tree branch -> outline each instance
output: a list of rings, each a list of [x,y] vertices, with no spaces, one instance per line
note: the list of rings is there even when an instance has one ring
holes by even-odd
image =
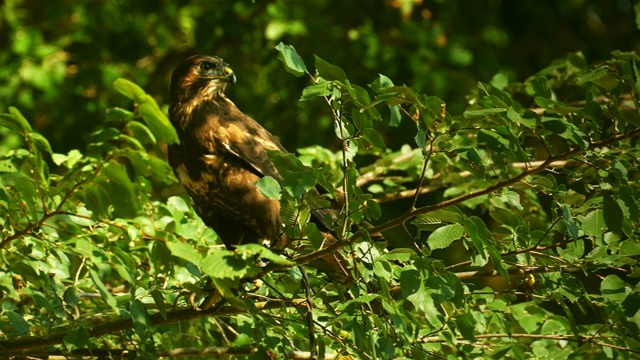
[[[156,326],[210,316],[214,317],[229,316],[246,312],[246,309],[230,306],[226,306],[221,308],[213,308],[206,310],[197,310],[193,308],[185,308],[173,311],[166,312],[166,318],[163,317],[161,313],[156,313],[149,316],[150,325]],[[44,347],[62,344],[64,337],[73,330],[68,330],[47,336],[25,336],[7,340],[0,340],[0,355],[11,355],[17,351]],[[118,332],[131,329],[134,321],[130,318],[121,318],[119,319],[93,325],[88,331],[90,338],[98,337],[106,334]],[[307,299],[296,299],[287,301],[275,300],[254,303],[257,310],[267,310],[284,307],[299,307],[306,308],[306,303]]]
[[[545,339],[557,341],[567,341],[585,343],[591,343],[598,346],[607,347],[627,352],[640,354],[640,350],[637,350],[617,345],[607,343],[600,341],[592,341],[595,339],[599,339],[603,340],[612,338],[600,336],[599,337],[574,335],[556,335],[536,334],[516,333],[514,334],[481,334],[473,336],[476,339],[507,338],[511,338],[515,339],[519,338],[540,339]],[[435,343],[451,341],[448,339],[436,336],[430,336],[419,339],[421,343]],[[456,340],[462,341],[467,340],[461,337],[457,337]]]
[[[401,225],[410,219],[419,215],[431,212],[462,203],[481,196],[486,195],[501,189],[515,184],[527,177],[544,171],[551,167],[559,161],[564,161],[583,152],[607,146],[618,141],[639,136],[640,136],[640,128],[632,131],[626,134],[618,134],[602,141],[591,143],[586,149],[576,148],[559,155],[552,156],[541,162],[538,166],[531,168],[527,168],[519,174],[511,178],[496,183],[486,188],[477,190],[439,203],[409,210],[400,216],[383,224],[366,229],[367,233],[372,234],[379,233]],[[358,232],[346,240],[337,242],[323,249],[308,254],[302,255],[294,259],[297,265],[301,265],[317,259],[335,252],[352,243],[362,238],[363,234]]]

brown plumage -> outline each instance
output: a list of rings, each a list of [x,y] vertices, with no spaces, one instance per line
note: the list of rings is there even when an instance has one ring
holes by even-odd
[[[180,144],[169,146],[169,161],[179,179],[194,201],[196,211],[206,224],[214,229],[229,249],[239,244],[268,240],[282,245],[288,241],[284,238],[279,202],[265,197],[253,183],[265,175],[280,179],[278,172],[268,157],[267,150],[286,151],[265,128],[241,111],[224,94],[225,87],[236,80],[234,73],[221,58],[209,56],[197,55],[189,58],[174,70],[171,82],[171,95],[170,118],[180,137]]]
[[[169,161],[176,175],[194,201],[195,209],[204,222],[214,230],[230,250],[242,243],[269,241],[275,249],[283,249],[291,241],[284,235],[279,202],[265,197],[255,185],[256,181],[265,176],[270,176],[281,182],[282,178],[268,156],[268,151],[287,152],[267,130],[250,117],[240,111],[224,92],[228,84],[235,84],[236,78],[234,73],[222,59],[212,56],[196,55],[187,59],[174,70],[171,81],[171,93],[170,118],[179,135],[180,144],[169,145]],[[329,274],[335,280],[342,282],[354,281],[346,269],[346,260],[338,254],[328,254],[311,265]],[[312,208],[312,213],[324,237],[323,248],[337,241],[331,230],[337,218],[338,210]],[[372,227],[369,223],[363,222],[361,226]],[[382,234],[373,234],[377,238],[383,239]]]

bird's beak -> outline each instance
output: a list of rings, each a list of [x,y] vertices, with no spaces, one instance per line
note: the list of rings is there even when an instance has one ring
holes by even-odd
[[[236,84],[236,77],[233,71],[230,67],[226,66],[224,70],[225,72],[224,80],[234,85]]]

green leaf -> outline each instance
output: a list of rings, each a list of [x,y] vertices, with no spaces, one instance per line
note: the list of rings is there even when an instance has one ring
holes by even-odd
[[[78,291],[76,287],[69,287],[64,291],[63,296],[64,302],[69,305],[73,306],[79,303],[81,300],[80,296],[78,295]]]
[[[137,110],[138,114],[142,117],[148,127],[159,140],[167,144],[179,143],[178,134],[166,115],[161,111],[154,99],[150,96],[145,94],[140,102]]]
[[[495,207],[497,208],[491,209],[490,216],[495,220],[502,224],[506,225],[513,229],[520,225],[524,223],[523,219],[517,214],[504,208]]]
[[[622,225],[624,218],[622,210],[617,202],[609,195],[605,195],[603,200],[603,211],[604,219],[605,223],[610,230],[617,234],[622,234]]]
[[[465,230],[474,246],[477,252],[482,258],[486,258],[485,255],[485,243],[490,244],[496,243],[492,233],[488,229],[485,223],[479,218],[475,216],[473,216],[464,220],[464,226]]]
[[[414,268],[406,268],[401,271],[400,280],[401,292],[403,297],[406,297],[417,292],[421,285],[421,279],[419,271]]]
[[[257,244],[247,244],[236,247],[236,251],[241,252],[246,251],[250,254],[256,254],[260,258],[268,261],[272,263],[277,265],[288,266],[295,266],[296,264],[283,256],[274,252],[267,248],[261,245]]]
[[[602,236],[606,227],[603,210],[597,209],[590,212],[585,216],[581,220],[581,230],[587,235],[591,237],[598,237],[598,238]],[[571,230],[569,231],[574,231],[577,235],[577,230]],[[572,226],[576,226],[574,222]],[[569,224],[566,225],[569,226]]]
[[[431,249],[443,249],[447,247],[456,240],[461,238],[463,236],[464,230],[463,226],[459,224],[453,224],[449,225],[443,226],[431,233],[427,240],[428,243]]]
[[[630,186],[621,186],[617,194],[617,201],[621,208],[625,216],[633,223],[637,222],[640,216],[640,211],[635,194]]]
[[[507,112],[507,116],[510,120],[514,122],[522,125],[526,127],[531,128],[535,127],[538,121],[534,118],[525,118],[520,115],[513,107],[509,107],[509,108]]]
[[[343,69],[337,66],[331,64],[322,59],[316,55],[315,58],[315,63],[316,69],[319,75],[324,79],[329,81],[338,80],[336,81],[346,82],[347,78],[346,74]]]
[[[558,114],[563,115],[575,113],[582,111],[582,108],[577,107],[569,106],[561,102],[537,96],[534,99],[536,104],[545,109],[545,114]]]
[[[236,281],[244,277],[255,275],[260,271],[257,265],[258,256],[254,256],[250,259],[244,254],[239,251],[233,252],[222,249],[217,249],[202,260],[201,265],[202,271],[206,274],[216,279]]]
[[[150,324],[149,317],[144,304],[138,299],[134,299],[131,308],[131,317],[133,321],[133,327],[135,332],[140,338],[144,340],[148,338],[152,333],[152,329],[150,329]]]
[[[164,297],[161,292],[157,289],[155,289],[151,291],[151,295],[158,310],[162,317],[166,320],[167,318],[166,309],[166,305]]]
[[[12,327],[16,334],[21,336],[29,334],[30,328],[28,323],[24,319],[21,315],[13,311],[6,312],[6,314]]]
[[[587,82],[593,83],[601,87],[607,91],[611,91],[616,88],[620,81],[617,76],[610,72],[608,66],[602,66],[588,72],[583,75],[579,76],[577,79],[578,84],[583,84]]]
[[[474,341],[475,337],[475,327],[476,321],[473,314],[469,313],[465,313],[455,317],[455,321],[456,327],[464,339],[470,341]]]
[[[551,86],[548,80],[544,77],[535,77],[532,82],[532,86],[536,95],[543,98],[549,99],[552,97],[552,93]]]
[[[153,98],[145,93],[143,89],[136,84],[128,80],[122,78],[118,78],[113,83],[114,89],[133,101],[138,105],[137,112],[143,119],[148,127],[159,140],[167,144],[179,143],[179,139],[176,131],[167,117],[160,109],[158,105]]]
[[[414,138],[414,140],[419,148],[423,148],[424,147],[427,140],[426,132],[421,129],[418,129],[418,130]]]
[[[363,130],[362,129],[363,135],[371,145],[382,151],[386,151],[386,145],[382,136],[376,131],[372,128],[367,128]]]
[[[461,285],[459,281],[451,272],[447,274],[433,276],[429,277],[426,282],[427,287],[432,293],[431,295],[437,303],[441,303],[445,301],[453,299],[459,294],[459,290],[461,290]]]
[[[117,216],[126,217],[128,218],[137,215],[141,205],[137,197],[137,188],[135,184],[131,182],[124,165],[111,161],[103,169],[99,181],[96,185],[101,187],[108,197],[109,204],[113,206],[114,211]]]
[[[9,106],[9,112],[12,116],[15,122],[15,124],[21,131],[23,133],[31,132],[32,128],[28,121],[26,119],[17,108]]]
[[[170,251],[172,255],[181,258],[190,262],[194,264],[199,264],[203,257],[202,255],[189,244],[181,241],[175,240],[171,240],[166,242],[167,247]]]
[[[142,98],[146,95],[145,91],[139,86],[131,81],[121,78],[117,78],[113,83],[113,87],[116,91],[137,103],[142,102]]]
[[[345,87],[352,101],[358,109],[363,109],[367,108],[368,112],[370,113],[376,109],[367,106],[371,104],[371,100],[369,94],[366,89],[358,85],[352,84],[347,81]],[[378,119],[380,115],[375,115],[374,118]]]
[[[437,220],[441,220],[442,222],[455,223],[460,223],[464,220],[465,216],[463,212],[459,208],[452,206],[447,208],[441,209],[417,216],[419,218]]]
[[[481,179],[485,179],[485,166],[480,155],[475,148],[471,147],[463,147],[455,150],[455,152],[458,154],[462,164],[463,164],[465,169],[472,173],[475,176]]]
[[[555,285],[560,294],[566,298],[570,301],[574,303],[582,297],[585,290],[580,281],[574,277],[567,274],[559,277]]]
[[[264,176],[254,183],[265,197],[275,200],[280,200],[281,196],[281,186],[277,180],[270,176]]]
[[[34,132],[29,132],[28,136],[30,140],[35,146],[37,148],[41,151],[51,154],[52,152],[51,146],[46,138],[38,133]]]
[[[231,345],[234,348],[240,348],[253,346],[254,342],[252,337],[246,334],[241,333],[237,336]]]
[[[600,285],[600,289],[605,301],[610,302],[619,303],[623,301],[627,296],[630,291],[626,282],[616,275],[607,275],[603,280]]]
[[[118,312],[118,306],[117,302],[115,298],[108,290],[102,281],[99,276],[93,269],[89,269],[89,272],[91,279],[96,287],[96,288],[101,295],[102,299],[107,302],[107,303],[114,311]]]
[[[138,140],[144,144],[156,144],[157,142],[156,138],[149,128],[140,122],[136,121],[130,121],[125,124],[127,128],[134,138]]]
[[[26,120],[16,108],[10,107],[10,114],[0,114],[0,126],[5,127],[15,132],[22,134],[28,133],[32,130],[30,124]]]
[[[143,98],[146,94],[142,88],[136,84],[126,79],[122,78],[119,78],[114,81],[113,85],[114,89],[123,95],[136,103],[141,103]]]
[[[300,101],[307,101],[313,98],[318,97],[322,97],[327,96],[331,93],[328,86],[330,84],[327,82],[323,82],[318,84],[309,86],[303,89],[302,94]]]
[[[380,73],[378,79],[376,79],[375,86],[373,86],[374,90],[378,90],[394,86],[394,84],[392,80],[386,76]]]
[[[569,234],[573,239],[577,239],[578,237],[578,232],[579,230],[572,217],[570,209],[565,203],[563,206],[563,219],[567,228],[567,230]]]
[[[78,349],[87,348],[90,343],[90,336],[88,332],[85,328],[79,328],[66,334],[63,338],[63,342],[68,349],[71,350]]]
[[[52,159],[55,164],[59,166],[63,164],[67,169],[71,169],[75,164],[83,158],[82,153],[75,149],[71,149],[67,155],[61,154],[52,154]]]
[[[470,108],[464,111],[463,116],[467,119],[474,117],[480,117],[499,113],[503,113],[509,110],[506,108],[491,108],[487,109],[483,108],[477,109],[473,109],[471,106]]]
[[[302,58],[298,54],[293,46],[285,44],[281,42],[274,48],[279,52],[278,59],[283,62],[286,71],[298,77],[303,75],[306,73],[307,69]]]
[[[478,253],[483,260],[486,260],[485,252],[488,253],[492,263],[496,271],[505,278],[505,280],[509,281],[509,275],[503,263],[500,250],[497,245],[497,242],[493,234],[488,228],[484,221],[476,216],[472,216],[464,220],[464,227],[472,242],[477,249]]]
[[[400,105],[389,105],[390,116],[389,125],[389,126],[394,127],[396,127],[400,125],[401,120],[401,116]]]
[[[365,215],[366,213],[368,219],[376,220],[380,218],[382,214],[382,210],[379,204],[375,201],[371,199],[367,200],[366,199]]]
[[[242,260],[238,261],[233,255],[226,250],[218,250],[203,259],[201,266],[204,273],[214,278],[227,279],[240,279],[247,272],[244,270],[245,264]]]
[[[478,133],[478,143],[483,144],[489,148],[495,151],[499,151],[508,150],[510,146],[509,140],[494,131],[490,131],[482,129]]]

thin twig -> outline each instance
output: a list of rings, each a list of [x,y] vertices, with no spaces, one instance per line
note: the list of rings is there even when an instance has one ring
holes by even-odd
[[[551,156],[546,160],[543,161],[540,165],[526,169],[516,176],[498,182],[488,187],[467,193],[451,199],[446,200],[436,204],[424,206],[416,209],[410,209],[400,216],[385,223],[366,229],[367,233],[379,233],[401,225],[411,218],[455,205],[457,205],[478,197],[489,194],[498,190],[515,184],[522,181],[527,177],[545,171],[550,168],[554,162],[566,160],[583,152],[607,146],[618,141],[639,136],[640,134],[640,129],[635,129],[626,134],[618,134],[604,140],[590,144],[586,149],[576,148],[559,155]],[[362,238],[362,233],[356,233],[347,240],[343,241],[339,241],[323,249],[307,254],[300,256],[293,260],[299,265],[304,264],[336,251]]]
[[[559,341],[567,341],[583,343],[590,343],[598,346],[611,348],[623,351],[640,354],[640,350],[633,349],[626,347],[616,345],[602,342],[603,341],[593,341],[593,336],[561,335],[531,334],[522,333],[504,334],[479,334],[474,336],[475,339],[509,338],[515,339],[519,338],[540,339],[545,339]],[[437,336],[422,337],[419,342],[428,343],[435,343],[449,341],[448,339]],[[611,339],[611,337],[595,337],[600,340]],[[465,340],[461,336],[455,339],[458,340]]]

